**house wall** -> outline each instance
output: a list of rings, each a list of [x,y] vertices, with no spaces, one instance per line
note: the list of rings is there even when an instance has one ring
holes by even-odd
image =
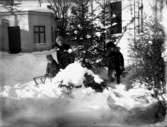
[[[134,25],[135,25],[137,26],[138,24],[137,20],[135,20],[135,24],[134,23],[133,19],[134,17],[134,1],[130,0],[122,0],[122,33],[123,35],[120,40],[118,40],[117,44],[120,48],[120,50],[122,53],[124,57],[125,62],[125,66],[128,66],[134,63],[134,61],[130,56],[130,44],[132,44],[134,40]]]
[[[35,51],[38,50],[42,50],[51,49],[53,45],[54,42],[52,42],[52,34],[51,27],[53,27],[55,31],[55,23],[53,17],[54,16],[49,13],[32,12],[29,12],[29,31],[30,35],[28,36],[32,36],[30,38],[30,46],[28,46],[32,48],[31,49]],[[45,33],[46,39],[46,43],[39,44],[34,42],[33,37],[34,36],[33,33],[33,27],[34,25],[38,25],[45,26]],[[27,43],[23,44],[25,48],[24,49],[24,50],[28,50],[30,49],[26,48],[26,44],[28,44]]]
[[[8,51],[9,50],[8,39],[8,25],[9,25],[7,21],[3,20],[0,22],[0,50],[3,51]]]
[[[1,13],[0,17],[0,21],[3,20],[9,21],[8,22],[10,27],[11,26],[19,26],[20,28],[21,46],[21,50],[27,52],[40,50],[44,50],[51,49],[53,45],[52,38],[51,28],[52,26],[54,31],[56,29],[55,22],[55,21],[52,14],[48,12],[41,12],[31,11],[27,12],[27,11],[25,12],[17,12],[13,14],[9,13]],[[46,43],[44,44],[40,44],[34,43],[33,36],[34,38],[33,31],[33,26],[35,25],[43,25],[45,26],[46,38]],[[0,25],[0,50],[9,50],[8,41],[8,26]]]
[[[31,42],[31,37],[32,39],[29,27],[29,22],[28,18],[29,20],[28,12],[25,13],[27,14],[21,15],[18,16],[19,20],[19,23],[21,34],[20,38],[21,36],[21,50],[24,51],[32,51],[33,48]]]
[[[12,14],[10,13],[1,13],[1,18],[7,20],[9,22],[9,26],[19,26],[20,28],[20,34],[21,46],[21,50],[23,51],[27,51],[24,49],[32,49],[32,47],[30,43],[31,39],[30,39],[31,37],[29,31],[28,13],[26,12],[21,12],[17,13],[17,12]],[[7,42],[4,42],[8,44],[9,44],[8,40]],[[6,31],[8,31],[8,29],[7,27],[6,30]],[[9,36],[4,37],[7,38],[9,38],[7,37]],[[7,34],[8,35],[8,32],[7,33]]]

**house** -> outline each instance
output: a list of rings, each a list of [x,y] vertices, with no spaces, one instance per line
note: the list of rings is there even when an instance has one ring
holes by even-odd
[[[15,52],[15,50],[21,51],[34,51],[51,49],[54,45],[55,41],[56,21],[54,20],[54,16],[51,10],[48,10],[47,5],[47,0],[15,0],[16,2],[14,6],[3,6],[5,2],[1,2],[2,1],[11,1],[9,0],[2,0],[0,1],[0,50]],[[101,9],[101,5],[106,2],[111,3],[111,13],[114,18],[118,11],[115,6],[116,4],[120,8],[119,13],[119,20],[121,20],[120,24],[116,24],[117,31],[115,32],[122,36],[120,40],[117,40],[118,47],[121,47],[121,52],[123,52],[126,61],[131,61],[129,57],[129,44],[136,39],[136,35],[142,31],[143,27],[143,14],[151,11],[150,3],[153,3],[153,0],[147,2],[142,0],[90,0],[90,10],[97,10],[96,12],[97,16]],[[115,31],[110,32],[114,33]],[[142,2],[144,5],[143,7]]]
[[[4,51],[8,51],[12,53],[16,53],[21,51],[25,52],[38,51],[51,49],[54,46],[55,42],[55,37],[56,23],[54,17],[54,16],[51,10],[47,9],[47,6],[41,6],[41,5],[38,0],[30,0],[28,1],[24,1],[16,3],[14,6],[8,5],[3,4],[5,3],[0,3],[0,50]]]

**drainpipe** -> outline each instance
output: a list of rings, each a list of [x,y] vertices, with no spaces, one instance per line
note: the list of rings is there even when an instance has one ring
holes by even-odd
[[[39,5],[41,8],[41,0],[38,0]]]

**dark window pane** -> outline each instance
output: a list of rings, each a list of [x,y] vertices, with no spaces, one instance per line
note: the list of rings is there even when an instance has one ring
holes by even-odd
[[[45,27],[40,26],[42,27],[40,27],[40,32],[44,32],[45,31]]]
[[[37,33],[34,33],[34,41],[35,43],[39,43],[39,37]]]
[[[34,26],[33,30],[34,28],[34,42],[37,43],[45,43],[46,42],[45,37],[45,26]]]
[[[40,35],[40,43],[45,43],[45,35],[46,34],[42,33]]]

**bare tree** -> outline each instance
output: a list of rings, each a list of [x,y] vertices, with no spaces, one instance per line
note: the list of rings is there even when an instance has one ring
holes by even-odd
[[[18,25],[18,21],[17,16],[15,12],[17,11],[18,13],[19,10],[17,8],[18,5],[20,5],[20,2],[23,0],[1,0],[1,3],[5,9],[6,9],[13,15],[14,15],[15,20],[14,21],[14,25],[17,26]]]
[[[48,8],[53,10],[55,12],[55,16],[58,18],[64,18],[68,16],[69,9],[70,9],[74,1],[75,0],[48,0],[49,5]]]
[[[47,0],[49,4],[48,7],[50,9],[54,12],[55,16],[56,21],[57,19],[58,25],[59,33],[64,36],[66,34],[67,20],[68,20],[71,7],[74,5],[75,0]]]

